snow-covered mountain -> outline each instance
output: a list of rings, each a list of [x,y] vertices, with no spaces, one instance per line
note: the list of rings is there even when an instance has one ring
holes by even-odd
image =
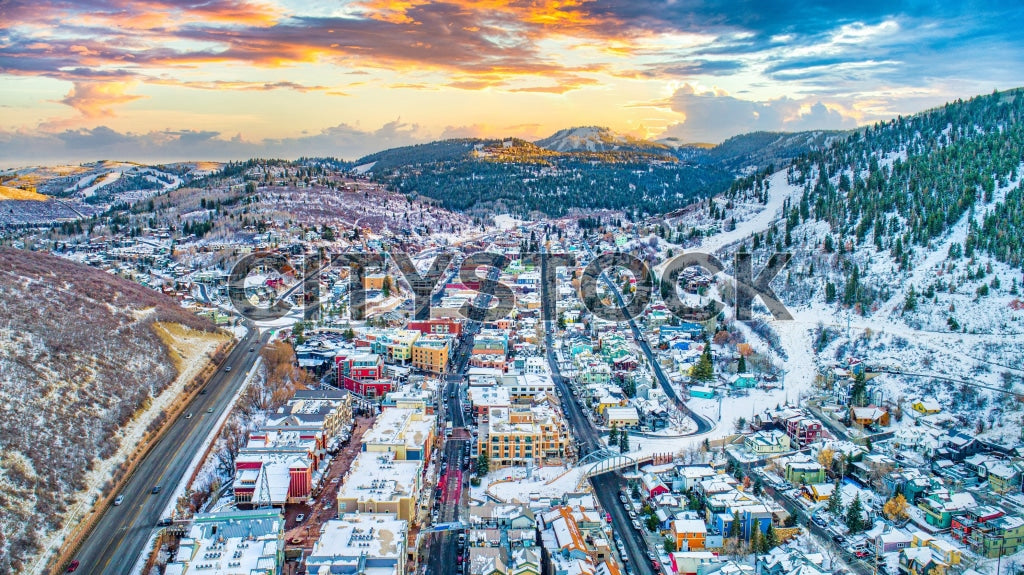
[[[655,153],[670,154],[671,148],[665,145],[616,133],[605,127],[593,126],[584,126],[563,129],[546,138],[534,142],[537,146],[550,150],[560,152],[583,151],[597,152],[610,151],[638,151]]]

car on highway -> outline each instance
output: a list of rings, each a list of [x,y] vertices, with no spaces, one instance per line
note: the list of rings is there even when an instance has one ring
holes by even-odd
[[[224,371],[226,372],[230,372],[232,368],[232,366],[227,366]]]
[[[80,565],[80,561],[76,559],[71,561],[66,570],[67,573],[75,572],[79,566]]]
[[[214,411],[215,410],[211,407],[212,408],[208,408],[207,413],[213,413]]]
[[[205,395],[207,393],[207,389],[205,388],[203,388],[200,392],[201,395]]]
[[[305,518],[305,515],[301,513],[296,516],[295,520],[297,524],[300,523],[302,523]]]
[[[113,505],[118,506],[122,504],[124,499],[124,495],[120,495],[114,499]]]
[[[161,491],[162,487],[159,485],[157,485],[153,487],[151,491],[151,494],[157,494]]]
[[[187,420],[192,418],[193,416],[194,415],[190,412],[186,414],[185,419]]]

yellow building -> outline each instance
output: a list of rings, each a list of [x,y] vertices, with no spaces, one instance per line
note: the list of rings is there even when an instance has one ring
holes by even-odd
[[[430,457],[430,451],[434,438],[435,415],[427,415],[420,410],[389,407],[381,412],[371,428],[364,433],[361,440],[362,451],[373,453],[392,453],[396,459],[427,461]]]
[[[393,513],[400,519],[414,523],[418,495],[422,487],[421,482],[423,462],[395,460],[393,454],[381,453],[360,453],[353,461],[344,479],[337,496],[339,513]]]
[[[438,335],[423,335],[416,340],[411,349],[412,359],[412,364],[414,368],[438,374],[442,374],[447,372],[451,342],[449,337]]]
[[[489,410],[489,419],[485,426],[481,428],[478,438],[478,448],[480,453],[485,453],[489,456],[491,469],[512,466],[522,466],[530,462],[537,465],[560,465],[566,456],[569,441],[567,426],[557,412],[548,405],[540,405],[529,408],[518,409],[506,408],[493,408]]]
[[[386,274],[380,273],[373,273],[371,274],[366,274],[363,279],[363,285],[365,290],[383,290],[385,282],[390,280]]]

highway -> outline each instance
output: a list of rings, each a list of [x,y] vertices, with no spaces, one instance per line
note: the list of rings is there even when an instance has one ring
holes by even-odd
[[[565,417],[579,446],[579,457],[603,447],[599,432],[585,415],[560,373],[554,351],[553,331],[556,324],[556,310],[548,282],[544,279],[549,277],[547,267],[546,254],[541,257],[542,312],[545,329],[545,340],[546,354],[553,378],[561,397]],[[604,510],[611,515],[613,530],[617,539],[621,540],[626,551],[624,560],[627,564],[625,572],[649,575],[655,572],[647,555],[648,547],[641,533],[635,529],[618,497],[626,486],[620,473],[604,473],[591,478],[594,493]]]
[[[194,414],[190,420],[183,415],[169,424],[169,428],[138,466],[120,494],[125,498],[121,505],[108,507],[73,558],[80,562],[78,573],[130,573],[140,554],[147,551],[146,545],[165,509],[176,495],[175,490],[195,455],[205,448],[205,441],[223,412],[232,407],[234,397],[269,337],[269,332],[260,338],[252,328],[249,334],[237,344],[206,385],[207,393],[197,395],[184,412]],[[159,494],[152,494],[153,486],[161,486]],[[231,366],[232,371],[226,373],[225,366]]]

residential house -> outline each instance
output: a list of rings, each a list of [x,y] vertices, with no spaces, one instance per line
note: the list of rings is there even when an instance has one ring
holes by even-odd
[[[886,409],[874,406],[869,406],[865,407],[850,407],[850,418],[853,423],[860,426],[888,426],[890,421],[889,413]]]
[[[705,549],[705,540],[708,532],[707,527],[704,521],[697,519],[680,519],[672,521],[671,527],[676,549],[680,551],[700,551]]]
[[[918,506],[924,513],[924,518],[928,524],[939,529],[950,529],[953,516],[965,514],[966,510],[975,507],[976,503],[972,495],[966,492],[958,493],[951,493],[943,487],[932,491],[919,502]]]
[[[819,463],[811,460],[801,461],[794,458],[786,463],[785,472],[785,479],[792,484],[817,484],[825,482],[826,474],[825,468]]]
[[[899,570],[902,575],[945,575],[949,565],[942,561],[930,547],[909,547],[901,550],[899,560]]]
[[[790,451],[790,437],[780,430],[771,430],[769,431],[759,431],[745,437],[744,442],[744,446],[751,452],[759,456],[783,453]]]

